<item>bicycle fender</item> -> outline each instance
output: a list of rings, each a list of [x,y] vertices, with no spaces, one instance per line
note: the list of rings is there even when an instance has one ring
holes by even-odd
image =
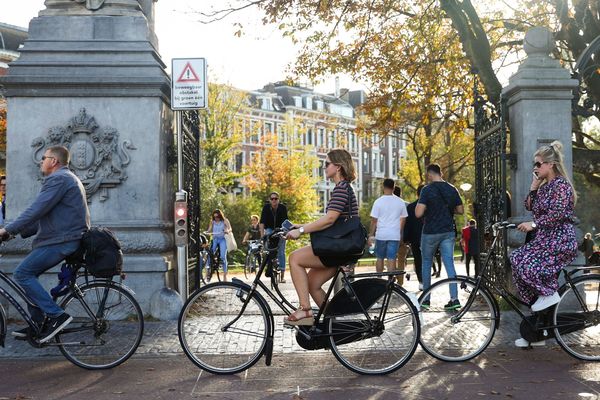
[[[5,347],[5,341],[7,334],[7,317],[4,309],[0,303],[0,346]]]

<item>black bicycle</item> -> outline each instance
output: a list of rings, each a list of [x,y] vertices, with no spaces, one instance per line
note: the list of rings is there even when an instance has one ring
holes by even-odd
[[[402,367],[412,356],[417,347],[420,328],[417,310],[411,300],[395,282],[395,277],[404,272],[356,274],[352,283],[345,269],[339,267],[326,294],[324,305],[315,313],[313,326],[294,327],[298,344],[307,350],[330,349],[339,362],[350,370],[361,374],[378,375],[390,373]],[[296,309],[278,292],[274,294],[260,278],[271,258],[277,258],[278,242],[286,233],[276,229],[266,240],[267,256],[263,260],[251,286],[235,278],[230,282],[213,283],[198,290],[189,297],[180,314],[178,324],[179,340],[186,355],[193,363],[202,369],[215,374],[234,374],[248,369],[264,355],[266,365],[270,365],[272,360],[275,323],[272,311],[265,298],[258,291],[259,286],[287,316]],[[332,296],[334,284],[338,277],[342,277],[343,289]]]
[[[261,240],[249,240],[248,245],[246,257],[244,265],[244,275],[246,279],[256,273],[260,265],[261,261],[261,254],[263,249],[263,245]]]
[[[34,321],[31,316],[8,291],[0,286],[0,295],[9,301],[22,316],[28,327],[26,339],[31,346],[38,348],[57,346],[63,355],[73,364],[86,369],[105,369],[115,367],[126,361],[137,350],[143,335],[144,323],[142,310],[134,297],[134,293],[125,285],[112,279],[101,279],[90,276],[86,271],[84,262],[77,255],[66,259],[61,271],[69,272],[70,277],[64,290],[66,294],[55,297],[55,301],[61,299],[59,304],[74,320],[57,334],[52,341],[40,344],[39,337],[46,323],[39,324]],[[24,303],[32,307],[37,307],[28,297],[20,286],[8,277],[4,272],[0,271],[0,281],[6,283]],[[0,345],[4,347],[7,331],[7,315],[0,303]]]
[[[475,357],[485,350],[492,340],[500,321],[500,308],[495,296],[502,297],[505,301],[522,319],[520,330],[524,339],[532,342],[554,337],[562,348],[568,353],[581,360],[596,361],[600,360],[600,275],[581,273],[595,267],[579,267],[569,271],[563,269],[561,273],[565,279],[565,283],[559,288],[560,302],[547,309],[532,315],[525,315],[518,306],[529,308],[523,301],[514,295],[503,285],[489,279],[487,272],[499,236],[505,229],[514,228],[514,224],[503,222],[494,225],[493,230],[494,239],[481,271],[475,278],[460,276],[440,281],[433,285],[420,296],[422,332],[420,342],[424,350],[434,357],[444,361],[465,361]],[[459,304],[449,304],[450,290],[457,290]]]
[[[214,252],[212,249],[212,241],[208,245],[203,247],[200,252],[200,261],[199,263],[200,271],[204,271],[203,276],[202,274],[204,283],[209,284],[214,274],[216,274],[217,280],[221,281],[220,273],[223,269],[223,261],[220,256],[220,246],[217,246]],[[208,232],[204,232],[203,235],[212,235],[212,233]]]

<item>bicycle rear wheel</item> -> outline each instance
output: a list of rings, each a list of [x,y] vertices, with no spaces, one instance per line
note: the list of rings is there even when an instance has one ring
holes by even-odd
[[[367,321],[366,316],[362,313],[331,317],[329,321],[330,345],[334,355],[342,365],[356,373],[368,375],[382,375],[390,373],[402,367],[413,355],[417,347],[420,327],[417,313],[410,299],[395,285],[391,292],[388,306],[381,321],[383,296],[368,311],[372,324]]]
[[[248,252],[245,259],[244,268],[244,275],[247,280],[248,278],[249,274],[251,276],[252,263],[253,259],[252,254],[249,250]]]
[[[271,331],[271,322],[265,300],[257,293],[250,299],[242,314],[242,308],[248,295],[247,288],[231,282],[222,282],[208,285],[195,292],[186,302],[179,316],[178,331],[180,343],[187,357],[196,365],[202,369],[215,374],[234,374],[249,368],[258,361],[266,349],[268,337]]]
[[[572,356],[581,360],[600,361],[600,276],[584,277],[573,280],[574,289],[568,285],[564,286],[560,302],[555,306],[552,322],[560,327],[554,329],[555,336],[560,346]],[[579,299],[584,302],[587,309],[586,311]]]
[[[105,369],[114,367],[126,361],[136,350],[139,345],[143,335],[144,325],[143,315],[140,306],[130,292],[123,288],[108,281],[98,281],[78,287],[82,297],[78,297],[75,292],[71,292],[60,305],[66,312],[73,317],[73,321],[55,337],[56,342],[62,344],[58,346],[64,356],[75,365],[87,369]]]
[[[460,306],[465,306],[475,287],[475,282],[462,278],[451,278],[440,281],[433,285],[420,296],[419,301],[421,308],[421,334],[420,341],[421,345],[426,352],[439,360],[456,362],[469,360],[475,357],[485,350],[492,340],[496,330],[496,313],[493,300],[485,288],[479,289],[472,304],[458,321],[452,319],[461,311]],[[451,287],[456,287],[459,305],[449,305]]]

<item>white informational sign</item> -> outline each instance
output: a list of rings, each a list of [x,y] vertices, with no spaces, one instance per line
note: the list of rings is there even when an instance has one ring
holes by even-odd
[[[201,58],[181,59],[177,58],[172,60],[172,66],[171,109],[176,111],[179,110],[190,110],[207,108],[207,95],[208,83],[206,77],[206,58]]]

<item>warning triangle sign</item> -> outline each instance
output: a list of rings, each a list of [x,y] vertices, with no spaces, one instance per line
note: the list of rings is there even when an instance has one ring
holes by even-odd
[[[189,62],[188,62],[185,66],[181,74],[177,80],[177,82],[200,82],[200,80]]]

